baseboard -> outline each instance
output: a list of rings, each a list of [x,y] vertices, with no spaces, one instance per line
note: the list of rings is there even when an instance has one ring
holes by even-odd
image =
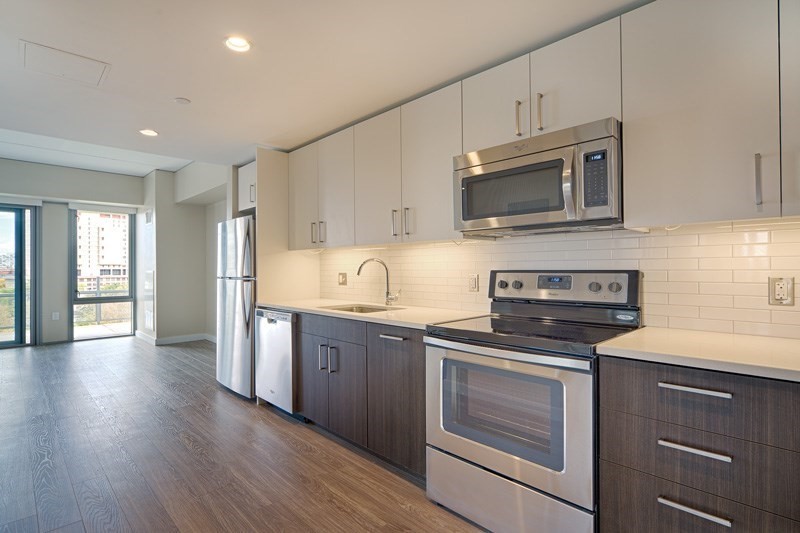
[[[204,336],[205,340],[206,340],[212,343],[216,344],[217,340],[216,335],[206,334]]]
[[[159,338],[155,339],[155,345],[159,346],[172,344],[188,342],[200,340],[207,340],[207,334],[203,333],[204,334],[194,334]]]
[[[135,331],[135,336],[154,346],[156,345],[156,339],[153,337],[139,330]]]

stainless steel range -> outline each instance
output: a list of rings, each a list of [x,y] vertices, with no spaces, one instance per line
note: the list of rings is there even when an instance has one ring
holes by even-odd
[[[426,342],[427,448],[427,497],[493,531],[590,532],[595,530],[595,345],[640,327],[639,271],[492,271],[490,281],[491,315],[428,326]]]

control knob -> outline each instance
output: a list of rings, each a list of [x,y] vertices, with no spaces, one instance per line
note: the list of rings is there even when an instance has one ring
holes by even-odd
[[[608,287],[611,292],[614,293],[619,293],[622,289],[622,285],[618,282],[614,281],[616,282],[611,282]]]
[[[509,285],[507,281],[503,280],[499,280],[497,284],[500,289],[506,289],[508,286]]]
[[[523,283],[520,281],[518,280],[514,280],[512,284],[512,288],[519,290],[520,289],[523,287]]]
[[[599,282],[595,281],[594,281],[589,284],[588,288],[591,292],[596,293],[600,292],[602,290],[602,286]]]

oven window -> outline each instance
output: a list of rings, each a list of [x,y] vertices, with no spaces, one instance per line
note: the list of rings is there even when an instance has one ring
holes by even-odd
[[[509,170],[462,179],[462,215],[464,220],[470,220],[564,210],[564,201],[562,189],[563,158]]]
[[[442,415],[443,427],[446,431],[540,465],[554,471],[562,471],[564,466],[564,386],[558,381],[444,358],[442,372]]]

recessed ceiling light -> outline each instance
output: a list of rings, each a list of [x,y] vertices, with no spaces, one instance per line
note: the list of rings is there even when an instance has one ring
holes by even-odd
[[[187,105],[191,103],[191,100],[187,98],[183,97],[177,97],[173,99],[176,104],[184,105]]]
[[[245,52],[249,50],[251,46],[250,42],[246,39],[242,37],[234,36],[228,37],[225,42],[225,45],[230,49],[237,52]]]
[[[143,130],[139,130],[139,133],[145,136],[148,136],[153,137],[158,136],[158,132],[154,130],[150,129],[141,129]]]

